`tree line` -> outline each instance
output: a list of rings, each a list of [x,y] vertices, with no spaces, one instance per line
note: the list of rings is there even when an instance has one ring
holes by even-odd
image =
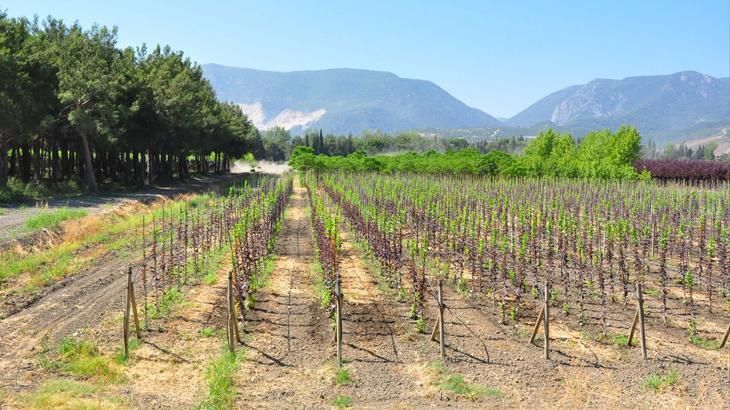
[[[411,131],[407,131],[390,134],[376,131],[367,131],[358,136],[344,135],[324,134],[322,130],[309,130],[302,135],[292,136],[290,131],[280,127],[275,127],[260,133],[260,141],[256,141],[253,151],[255,158],[276,161],[289,160],[292,152],[297,147],[310,147],[313,153],[332,156],[346,156],[358,152],[368,155],[409,152],[424,153],[430,151],[443,152],[460,150],[466,148],[472,148],[482,153],[486,153],[493,150],[498,150],[510,153],[519,153],[523,150],[527,140],[522,137],[501,137],[491,141],[483,140],[472,141],[462,138],[444,138],[437,135],[426,135]]]
[[[650,174],[637,171],[633,164],[641,158],[641,138],[635,127],[624,126],[614,132],[607,130],[591,132],[578,142],[570,134],[561,134],[551,129],[542,132],[526,144],[522,154],[510,154],[495,149],[483,154],[473,147],[441,153],[431,151],[421,154],[411,152],[395,155],[380,155],[370,156],[360,152],[344,156],[331,156],[315,153],[311,147],[298,147],[294,149],[290,163],[295,169],[320,171],[338,169],[357,171],[406,172],[444,174],[463,174],[542,177],[572,177],[602,179],[631,179],[648,178]]]
[[[716,161],[730,162],[730,154],[715,155],[718,145],[715,141],[709,143],[696,145],[695,147],[689,146],[684,143],[676,144],[668,144],[661,150],[651,150],[651,146],[647,145],[647,153],[650,155],[645,155],[646,159],[677,160],[693,160]]]
[[[203,76],[202,69],[179,51],[157,46],[149,51],[146,46],[117,48],[117,29],[96,25],[88,29],[50,17],[42,21],[9,17],[0,10],[0,158],[0,191],[7,186],[10,177],[26,183],[83,181],[89,190],[98,191],[99,181],[136,185],[187,178],[191,173],[209,173],[229,170],[231,160],[250,150],[256,135],[256,129],[236,105],[218,102],[211,86]]]

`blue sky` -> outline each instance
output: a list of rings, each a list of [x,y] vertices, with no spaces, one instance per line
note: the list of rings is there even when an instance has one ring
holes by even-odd
[[[0,0],[0,7],[13,16],[51,15],[70,21],[79,20],[85,27],[94,23],[118,26],[120,46],[165,43],[182,50],[195,61],[279,71],[347,67],[389,71],[405,77],[431,80],[466,103],[496,116],[511,116],[552,91],[597,78],[620,78],[636,75],[664,74],[685,70],[694,70],[715,76],[730,76],[730,0],[698,1],[607,1],[599,0],[567,1],[394,1],[174,1],[66,1]]]

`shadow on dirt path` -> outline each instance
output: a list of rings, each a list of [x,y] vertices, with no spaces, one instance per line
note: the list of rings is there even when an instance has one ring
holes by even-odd
[[[297,184],[279,234],[274,252],[277,256],[274,269],[269,278],[269,286],[258,293],[255,308],[247,313],[245,328],[247,332],[246,359],[241,365],[236,380],[238,395],[235,405],[240,408],[285,408],[300,407],[305,403],[311,404],[320,403],[327,390],[326,369],[334,352],[330,322],[320,304],[314,287],[315,280],[311,268],[313,253],[305,190]]]

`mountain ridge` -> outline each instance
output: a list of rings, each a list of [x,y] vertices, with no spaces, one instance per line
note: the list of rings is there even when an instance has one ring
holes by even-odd
[[[493,117],[475,108],[468,106],[431,81],[403,78],[389,72],[347,68],[277,72],[207,64],[202,66],[205,74],[222,100],[241,104],[245,111],[260,103],[265,120],[274,120],[287,109],[299,118],[311,118],[310,114],[319,110],[326,111],[318,120],[305,124],[290,124],[295,133],[312,125],[334,133],[358,133],[366,129],[379,129],[383,131],[394,131],[425,126],[438,128],[496,126],[502,124]]]
[[[690,70],[670,74],[647,76],[634,76],[621,79],[596,79],[584,84],[570,86],[554,92],[537,101],[506,121],[508,125],[520,127],[531,126],[540,122],[546,122],[579,135],[594,129],[615,128],[623,124],[635,125],[643,135],[663,142],[674,142],[691,137],[699,137],[717,133],[730,126],[730,79],[725,77],[718,78]]]
[[[652,139],[659,144],[719,135],[723,130],[730,129],[730,77],[714,77],[691,70],[662,75],[632,76],[621,79],[597,78],[584,84],[571,85],[546,95],[510,118],[498,119],[476,108],[468,106],[431,81],[401,77],[391,72],[342,67],[319,70],[301,70],[282,72],[228,66],[217,64],[203,64],[203,71],[222,100],[239,104],[259,128],[265,129],[274,126],[282,126],[298,133],[308,128],[321,128],[330,133],[345,134],[377,129],[385,132],[425,129],[504,129],[516,134],[529,135],[549,127],[580,137],[593,130],[607,128],[614,129],[624,124],[635,125],[644,137]]]

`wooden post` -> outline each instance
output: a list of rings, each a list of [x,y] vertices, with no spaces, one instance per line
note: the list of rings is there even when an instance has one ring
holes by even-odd
[[[550,348],[549,325],[549,321],[550,313],[549,309],[550,291],[550,284],[546,282],[544,290],[544,312],[543,316],[544,326],[544,356],[546,360],[550,360]]]
[[[721,343],[719,349],[723,348],[726,344],[730,335],[730,325],[728,325],[728,327],[724,335],[724,337]]]
[[[633,319],[630,332],[628,339],[627,345],[630,346],[632,345],[633,338],[637,327],[639,322],[639,311],[637,306],[637,310]]]
[[[437,334],[438,334],[438,330],[440,325],[440,321],[438,317],[437,318],[436,322],[432,330],[430,340],[434,342],[438,341]]]
[[[336,333],[337,351],[337,355],[338,367],[341,367],[343,362],[342,355],[342,299],[341,284],[341,280],[338,276],[335,281],[335,285],[336,309]]]
[[[129,352],[129,325],[130,307],[131,303],[129,289],[131,286],[131,272],[132,274],[131,267],[128,271],[128,276],[127,291],[125,308],[124,315],[123,329],[124,349],[125,356],[128,356]]]
[[[542,323],[545,310],[544,311],[544,307],[545,306],[541,307],[540,312],[536,321],[530,340],[528,344],[533,344],[540,327],[541,323]]]
[[[147,279],[146,275],[147,267],[146,252],[145,229],[145,217],[143,214],[142,221],[142,249],[143,253],[142,264],[142,274],[143,296],[144,308],[145,320],[146,326],[149,326],[148,314],[147,291]]]
[[[229,350],[231,353],[235,353],[233,320],[234,320],[232,309],[233,302],[232,287],[232,271],[229,271],[227,286],[227,326],[227,338]]]
[[[139,322],[137,307],[136,297],[134,291],[134,284],[131,279],[132,273],[132,268],[131,265],[128,269],[128,276],[131,280],[128,280],[128,299],[130,300],[135,327],[137,339],[142,340],[141,332],[141,328]]]
[[[243,344],[241,337],[241,333],[239,329],[237,318],[237,311],[236,304],[234,299],[233,305],[231,308],[232,312],[233,310],[232,321],[233,329],[235,337],[235,339],[238,343]]]
[[[233,285],[232,270],[231,273],[231,280],[229,285],[231,294],[230,301],[230,311],[232,312],[231,317],[231,323],[235,337],[235,339],[237,342],[242,344],[242,340],[240,334],[237,318],[237,312],[235,298],[233,292]]]
[[[439,315],[439,334],[440,354],[441,360],[445,362],[445,340],[444,317],[444,312],[445,306],[443,302],[443,289],[442,291],[443,283],[443,279],[438,279],[438,293]]]
[[[642,287],[641,283],[637,283],[636,292],[638,303],[638,311],[640,330],[641,344],[643,359],[644,361],[648,361],[646,344],[645,325],[644,316]]]

